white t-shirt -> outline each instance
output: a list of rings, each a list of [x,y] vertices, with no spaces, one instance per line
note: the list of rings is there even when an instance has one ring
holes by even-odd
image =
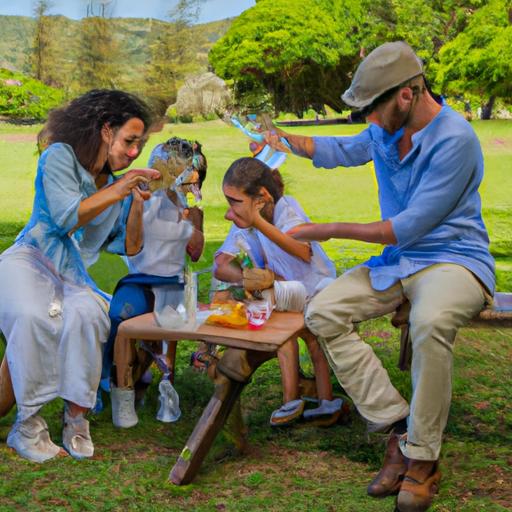
[[[181,215],[179,209],[168,197],[165,190],[160,190],[155,192],[149,200],[144,203],[143,221],[144,231],[144,247],[136,256],[126,257],[130,273],[141,273],[165,277],[179,275],[183,272],[185,261],[186,247],[193,233],[194,227],[189,221],[180,220]]]
[[[337,276],[335,268],[318,242],[311,242],[312,257],[310,262],[308,263],[286,252],[260,232],[254,228],[242,229],[237,227],[233,224],[226,239],[216,254],[224,253],[236,256],[240,251],[237,241],[240,236],[248,246],[255,266],[261,268],[267,267],[287,281],[299,281],[303,283],[310,298]],[[289,196],[284,196],[275,204],[273,223],[280,231],[285,232],[298,225],[309,222],[310,220],[295,199]]]

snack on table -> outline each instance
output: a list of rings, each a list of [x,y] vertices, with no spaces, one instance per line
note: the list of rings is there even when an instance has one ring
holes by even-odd
[[[228,303],[212,303],[209,308],[216,311],[206,319],[205,324],[212,325],[218,325],[223,327],[236,328],[245,328],[248,324],[246,309],[244,304],[240,302],[232,302]]]
[[[247,314],[248,318],[249,328],[255,330],[260,329],[266,322],[270,317],[273,308],[269,301],[265,300],[254,300],[250,301],[246,301]]]

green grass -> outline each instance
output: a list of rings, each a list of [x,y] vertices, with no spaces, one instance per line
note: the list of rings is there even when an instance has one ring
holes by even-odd
[[[365,487],[380,464],[383,448],[382,439],[377,436],[368,440],[363,423],[354,412],[351,424],[323,430],[305,426],[275,432],[268,425],[269,414],[281,403],[281,388],[277,361],[269,361],[258,371],[242,395],[243,411],[250,429],[250,451],[243,457],[230,453],[229,433],[220,434],[194,483],[180,488],[167,483],[168,474],[209,397],[213,386],[203,375],[192,372],[187,363],[195,344],[188,342],[179,345],[176,386],[180,394],[183,416],[176,424],[166,425],[156,422],[157,388],[152,384],[137,427],[123,432],[112,427],[109,407],[90,423],[97,451],[94,460],[80,463],[67,458],[36,465],[24,461],[5,447],[5,440],[14,418],[14,410],[0,422],[0,511],[21,510],[95,510],[130,511],[146,510],[248,511],[252,510],[371,511],[393,510],[393,499],[374,501],[366,496]],[[468,328],[461,330],[456,346],[452,408],[442,455],[443,484],[432,511],[500,511],[512,509],[512,410],[510,403],[512,340],[508,331]],[[283,170],[288,192],[297,198],[314,221],[344,220],[365,222],[378,219],[377,193],[371,165],[355,169],[328,171],[315,170],[308,161],[291,157]],[[486,176],[482,188],[483,209],[497,263],[499,290],[512,291],[512,199],[512,123],[492,121],[473,123],[482,143],[486,161]],[[224,172],[233,160],[249,152],[246,138],[218,121],[168,127],[154,136],[135,165],[145,166],[151,146],[173,134],[201,141],[210,166],[204,192],[207,247],[196,268],[210,267],[213,254],[230,227],[223,219],[226,205],[219,186]],[[30,214],[36,164],[35,137],[38,127],[16,127],[0,124],[0,250],[10,245]],[[385,318],[361,324],[360,331],[380,356],[400,392],[410,397],[410,376],[397,370],[398,334]],[[339,273],[379,252],[378,246],[346,241],[325,243],[329,255],[336,263]],[[103,289],[111,291],[125,271],[119,257],[104,254],[91,272]],[[57,400],[43,408],[54,440],[60,442],[61,402]],[[298,133],[328,135],[357,133],[360,125],[293,129]],[[201,280],[201,296],[205,299],[209,283]],[[343,392],[335,382],[336,395]]]

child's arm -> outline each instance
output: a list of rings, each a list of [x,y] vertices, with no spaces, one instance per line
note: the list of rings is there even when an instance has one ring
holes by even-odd
[[[233,283],[242,285],[243,280],[243,275],[241,267],[237,264],[233,255],[225,253],[220,253],[215,256],[214,263],[214,274],[215,278],[221,281]]]
[[[255,214],[253,227],[257,229],[273,242],[277,244],[280,248],[289,254],[298,258],[308,263],[311,261],[311,249],[310,244],[297,240],[288,234],[281,231],[275,226],[264,219],[259,212]]]
[[[387,220],[364,224],[362,223],[344,223],[338,222],[334,223],[314,224],[313,223],[296,226],[286,233],[295,239],[309,241],[324,241],[333,238],[357,240],[372,243],[377,243],[385,245],[395,245],[397,241],[392,225],[391,221]]]
[[[193,262],[198,261],[204,248],[203,219],[203,211],[195,206],[184,211],[183,218],[191,222],[194,228],[194,230],[186,249]]]
[[[126,255],[129,256],[136,255],[142,248],[144,239],[143,234],[143,225],[142,218],[144,206],[144,199],[136,187],[132,191],[132,197],[133,197],[131,206],[126,223],[126,234],[125,247]]]

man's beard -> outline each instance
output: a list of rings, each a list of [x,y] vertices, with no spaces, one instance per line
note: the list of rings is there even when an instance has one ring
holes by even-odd
[[[404,128],[409,124],[412,105],[407,112],[401,112],[397,104],[393,105],[393,111],[390,117],[390,122],[386,123],[383,127],[388,133],[393,134],[400,130],[402,128]]]

